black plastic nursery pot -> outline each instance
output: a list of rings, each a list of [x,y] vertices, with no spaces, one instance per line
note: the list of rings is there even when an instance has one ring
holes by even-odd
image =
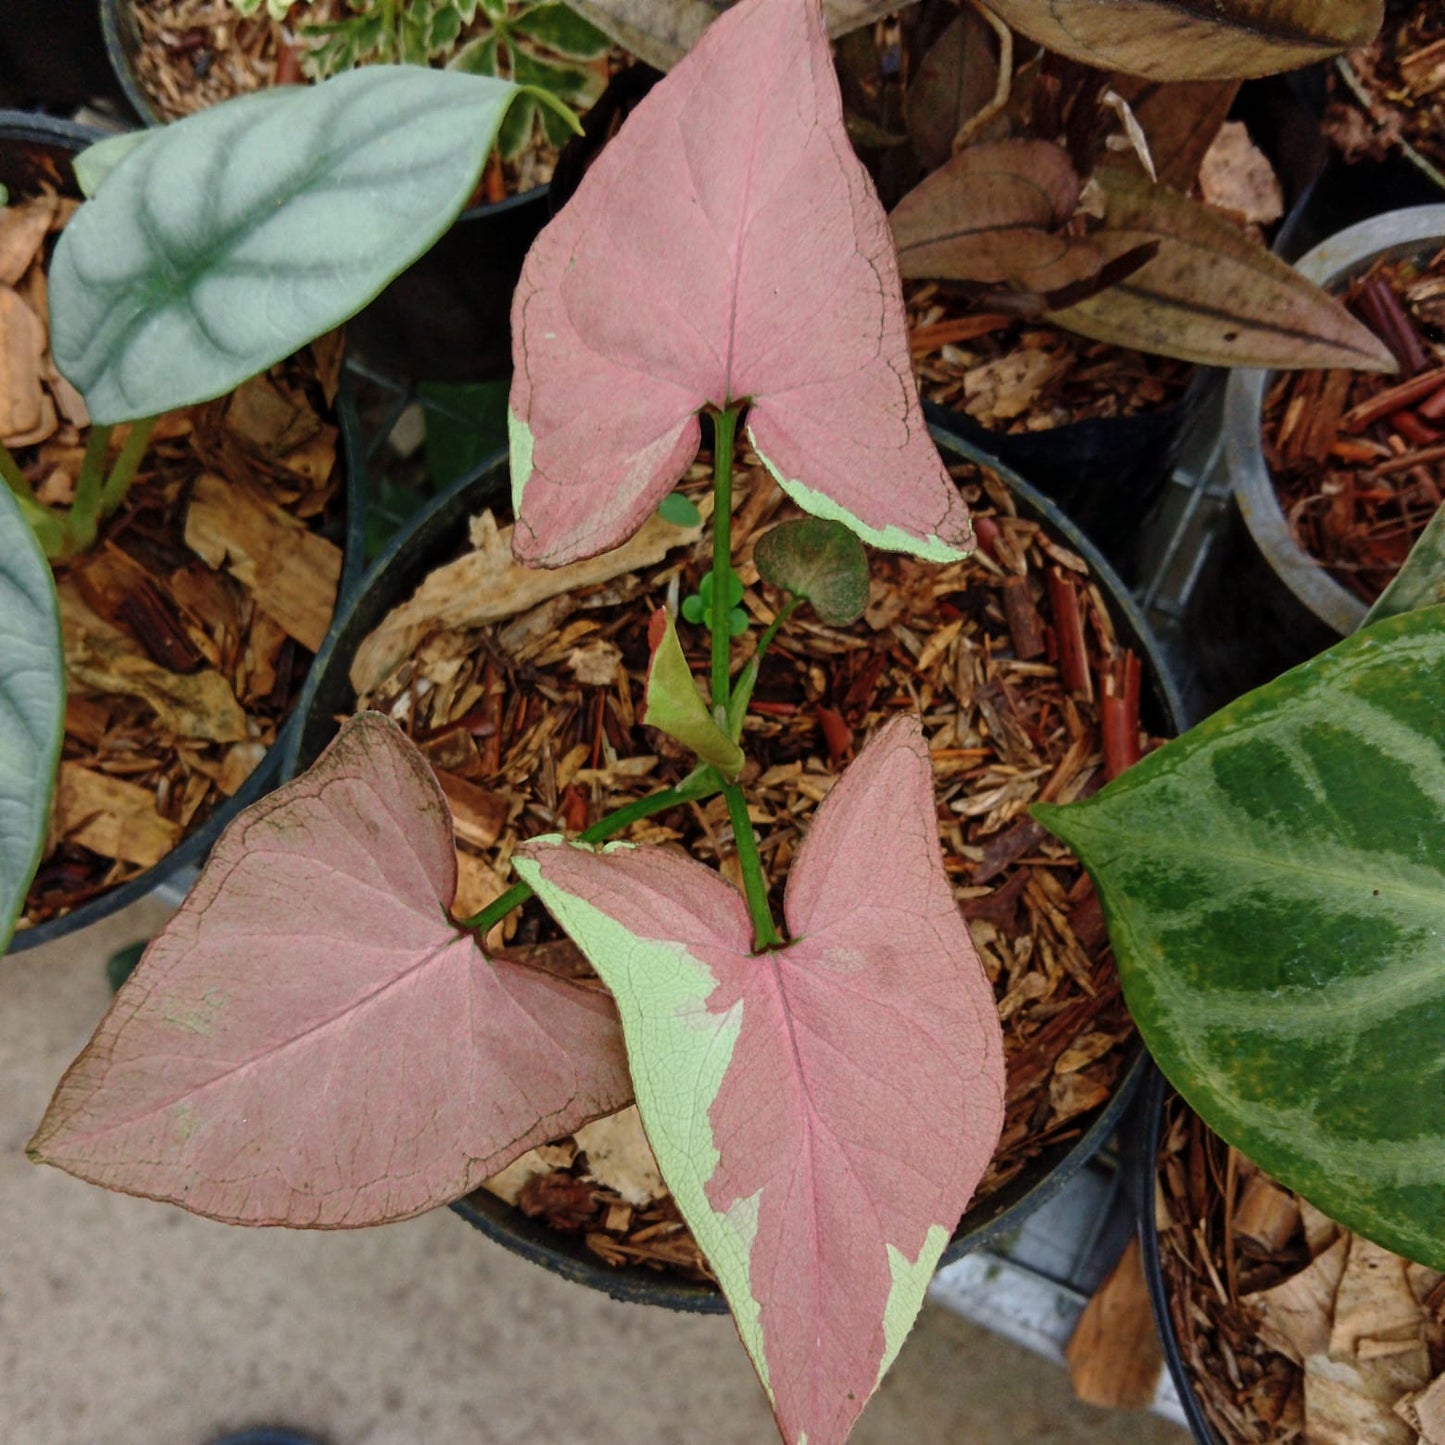
[[[1141,554],[1142,529],[1175,464],[1184,431],[1216,372],[1200,367],[1181,398],[1163,407],[1129,416],[1089,418],[1038,431],[1008,434],[986,427],[966,415],[925,401],[924,408],[930,423],[969,443],[1005,468],[1026,478],[1039,495],[1054,504],[1122,578],[1132,585],[1145,570],[1149,559]]]
[[[17,930],[8,949],[12,953],[35,947],[89,926],[200,864],[230,819],[276,784],[287,743],[302,723],[300,696],[276,741],[236,793],[219,806],[158,863],[104,893],[42,924]],[[43,183],[72,196],[79,196],[70,159],[103,134],[87,127],[42,116],[19,113],[0,113],[0,182],[17,195]],[[344,388],[336,406],[345,495],[344,514],[328,535],[343,549],[343,561],[335,618],[341,617],[342,603],[361,572],[364,540],[366,483],[360,426],[354,405]]]
[[[1131,1193],[1137,1217],[1143,1267],[1155,1324],[1163,1349],[1165,1361],[1188,1426],[1198,1445],[1225,1445],[1214,1432],[1195,1393],[1192,1373],[1187,1367],[1175,1327],[1162,1266],[1156,1214],[1156,1181],[1163,1108],[1173,1089],[1151,1061],[1137,1092],[1125,1132],[1128,1146],[1124,1159],[1127,1186]]]
[[[434,568],[454,556],[468,518],[483,507],[507,503],[508,479],[505,454],[500,454],[468,476],[460,479],[395,537],[358,587],[312,672],[303,701],[306,717],[283,764],[288,778],[315,759],[356,705],[348,670],[359,644]],[[593,1254],[579,1237],[558,1231],[480,1189],[451,1207],[471,1224],[519,1254],[562,1275],[622,1299],[693,1312],[725,1312],[725,1302],[714,1286],[660,1273],[640,1265],[610,1266]],[[1135,1038],[1113,1095],[1085,1118],[1078,1134],[1049,1148],[965,1215],[942,1259],[945,1263],[1006,1236],[1034,1209],[1056,1193],[1107,1142],[1127,1107],[1147,1061],[1141,1044]],[[1006,482],[1022,516],[1041,522],[1064,545],[1085,558],[1108,601],[1119,641],[1140,655],[1143,673],[1143,717],[1153,733],[1173,735],[1182,715],[1176,692],[1143,618],[1111,567],[1050,501],[964,441],[935,429],[934,436],[947,460],[986,465]]]

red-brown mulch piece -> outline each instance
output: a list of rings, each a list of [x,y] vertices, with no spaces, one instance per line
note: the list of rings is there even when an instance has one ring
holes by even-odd
[[[920,711],[932,751],[945,863],[1000,1002],[1010,1083],[1003,1140],[978,1195],[991,1195],[1047,1148],[1077,1136],[1120,1079],[1133,1035],[1103,930],[1090,921],[1091,886],[1076,858],[1026,818],[1035,797],[1067,801],[1097,787],[1103,767],[1097,706],[1073,696],[1060,682],[1058,632],[1043,579],[1056,567],[1070,574],[1071,620],[1096,686],[1130,669],[1084,563],[1021,517],[994,476],[970,465],[954,469],[993,546],[968,561],[939,567],[892,554],[874,554],[871,602],[865,617],[848,629],[823,626],[802,611],[785,626],[764,660],[743,739],[749,761],[743,777],[777,916],[782,917],[782,885],[813,810],[841,771],[841,757],[903,708]],[[634,798],[681,780],[692,763],[681,747],[635,721],[648,659],[647,628],[654,607],[695,592],[712,559],[707,538],[651,569],[568,595],[565,618],[551,601],[525,616],[463,634],[433,632],[361,705],[386,711],[431,747],[447,738],[448,767],[507,801],[508,824],[494,847],[462,850],[502,878],[515,845],[534,834],[587,824]],[[743,604],[757,624],[771,620],[779,597],[761,584],[750,558],[757,531],[785,512],[757,459],[745,455],[738,471],[734,562],[746,587]],[[655,816],[628,831],[632,842],[676,844],[739,883],[728,817],[721,798]],[[588,1237],[606,1258],[657,1261],[629,1231],[606,1228],[622,1216],[619,1197],[602,1192]],[[1039,620],[1044,656],[1018,657],[1005,598],[1023,584]],[[509,939],[524,945],[555,936],[555,926],[535,901],[508,922]],[[706,675],[707,632],[681,621],[678,632],[696,673]],[[682,490],[704,492],[708,467],[698,464]],[[469,758],[454,743],[459,723],[476,734]],[[1074,916],[1086,922],[1088,945],[1075,935]],[[669,1261],[683,1246],[668,1234]]]
[[[1445,267],[1444,250],[1421,263],[1411,259],[1378,262],[1346,289],[1345,298],[1375,328],[1401,361],[1401,376],[1348,371],[1284,373],[1274,381],[1264,401],[1262,447],[1282,508],[1297,542],[1338,582],[1367,603],[1373,602],[1390,582],[1439,505],[1445,485]]]

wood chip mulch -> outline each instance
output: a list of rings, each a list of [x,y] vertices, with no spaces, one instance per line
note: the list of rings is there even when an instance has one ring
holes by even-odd
[[[1424,259],[1381,261],[1350,283],[1344,295],[1348,305],[1391,349],[1400,365],[1399,375],[1346,371],[1284,373],[1275,380],[1266,395],[1263,422],[1263,448],[1282,508],[1298,543],[1341,584],[1367,603],[1373,602],[1391,581],[1441,501],[1445,483],[1445,253]]]
[[[1192,364],[1088,340],[1044,323],[979,309],[937,282],[908,282],[904,290],[914,371],[923,397],[954,411],[965,413],[992,430],[1008,434],[1038,431],[1085,419],[1130,416],[1164,407],[1181,399],[1195,370]]]
[[[1343,1229],[1220,1140],[1177,1098],[1170,1098],[1163,1116],[1155,1193],[1160,1259],[1173,1327],[1199,1405],[1220,1439],[1235,1445],[1293,1441],[1369,1441],[1379,1445],[1438,1445],[1445,1440],[1445,1276],[1400,1258]]]
[[[1133,1030],[1122,1003],[1098,901],[1079,863],[1026,816],[1030,801],[1076,799],[1131,762],[1148,743],[1139,727],[1139,659],[1118,644],[1103,600],[1083,561],[1015,512],[1008,494],[990,473],[967,465],[955,469],[976,516],[981,550],[966,562],[940,567],[878,552],[866,618],[846,630],[791,618],[764,661],[744,739],[747,795],[778,917],[783,881],[815,807],[868,736],[900,709],[919,710],[931,745],[947,869],[1000,1003],[1009,1078],[1004,1136],[978,1197],[997,1191],[1045,1149],[1077,1136],[1112,1092],[1127,1061]],[[628,800],[681,780],[691,765],[681,747],[637,722],[648,656],[647,625],[652,609],[694,593],[711,560],[706,540],[675,550],[662,564],[551,599],[512,619],[469,631],[432,630],[359,705],[382,709],[406,727],[437,769],[457,819],[462,882],[454,912],[466,917],[503,891],[511,852],[525,838],[560,828],[575,832]],[[566,1195],[566,1216],[604,1258],[677,1266],[681,1225],[673,1214],[622,1210],[620,1195],[572,1165],[538,1211],[555,1219],[555,1190]],[[734,558],[754,625],[771,620],[779,598],[759,582],[751,551],[759,533],[791,509],[755,457],[745,456],[735,482]],[[676,844],[741,884],[725,806],[720,798],[646,819],[625,835],[636,842]],[[507,943],[557,952],[573,974],[586,968],[535,900],[504,924]],[[697,675],[706,676],[706,633],[680,622],[680,636]],[[707,502],[708,467],[699,463],[682,488]],[[699,1256],[683,1272],[704,1274]]]
[[[329,626],[341,567],[341,550],[319,533],[341,503],[336,428],[330,419],[340,365],[339,336],[327,339],[221,400],[161,417],[130,491],[90,552],[54,567],[66,648],[66,732],[46,849],[20,916],[21,929],[51,920],[155,865],[239,788],[269,748],[300,689],[310,660]],[[74,204],[47,191],[0,210],[0,434],[41,503],[64,508],[72,499],[90,428],[84,402],[55,369],[49,353],[45,269],[54,238]],[[113,458],[130,429],[119,425],[110,438]]]
[[[1382,137],[1401,136],[1438,167],[1445,167],[1445,13],[1435,0],[1423,0],[1387,17],[1373,46],[1350,54],[1349,63],[1371,99],[1371,120]],[[1371,149],[1363,136],[1356,141],[1358,149]],[[1350,132],[1346,127],[1343,139],[1348,143]]]

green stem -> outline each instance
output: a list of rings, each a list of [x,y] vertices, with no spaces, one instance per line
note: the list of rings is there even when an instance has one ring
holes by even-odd
[[[772,917],[767,898],[767,885],[756,840],[748,814],[745,795],[737,783],[726,783],[723,788],[742,873],[746,898],[754,929],[754,951],[758,953],[781,946],[783,940]]]
[[[730,693],[730,605],[727,583],[731,570],[731,489],[735,426],[739,408],[724,409],[714,416],[714,494],[711,623],[711,696],[715,717],[719,708],[726,709]]]
[[[579,841],[590,844],[600,842],[622,831],[635,822],[672,807],[707,796],[717,789],[709,783],[689,787],[663,790],[633,801],[603,817],[580,834]],[[533,889],[527,883],[517,883],[475,915],[460,922],[459,927],[475,932],[482,938],[511,912],[533,896]]]
[[[787,601],[779,611],[774,620],[765,630],[760,638],[753,658],[759,662],[779,630],[804,599],[791,593]]]
[[[91,425],[67,523],[67,553],[73,555],[86,551],[93,545],[98,531],[99,506],[104,484],[106,459],[111,433],[111,426]]]
[[[33,490],[11,452],[4,445],[0,443],[0,474],[13,492],[19,497],[31,502],[35,501]]]
[[[110,516],[123,501],[145,454],[158,418],[150,417],[134,422],[104,485],[99,502],[99,515],[103,518]]]

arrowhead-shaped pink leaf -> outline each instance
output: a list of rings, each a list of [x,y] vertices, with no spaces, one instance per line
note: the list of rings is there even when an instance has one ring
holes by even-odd
[[[515,370],[511,399],[514,547],[521,560],[555,566],[615,547],[632,534],[680,478],[699,446],[698,410],[748,401],[751,444],[804,509],[844,522],[871,544],[945,561],[973,545],[966,510],[928,436],[912,379],[897,266],[886,217],[847,138],[818,0],[744,0],[714,23],[685,60],[642,102],[529,253],[512,306]]]
[[[190,899],[156,939],[60,1086],[31,1145],[32,1156],[109,1188],[162,1199],[228,1222],[345,1228],[404,1218],[457,1198],[530,1147],[623,1106],[632,1094],[615,1013],[606,998],[516,964],[490,959],[445,916],[457,879],[450,818],[444,798],[420,753],[381,715],[355,717],[311,770],[241,814],[223,835]]]
[[[518,853],[515,864],[588,955],[619,1001],[641,1114],[662,1172],[721,1282],[787,1441],[822,1445],[843,1440],[911,1327],[934,1268],[994,1149],[1003,1118],[1003,1054],[996,1004],[944,875],[927,748],[916,720],[904,717],[881,731],[824,801],[789,878],[786,913],[794,942],[782,950],[753,957],[748,911],[735,889],[701,864],[659,848],[592,850],[536,840]]]

